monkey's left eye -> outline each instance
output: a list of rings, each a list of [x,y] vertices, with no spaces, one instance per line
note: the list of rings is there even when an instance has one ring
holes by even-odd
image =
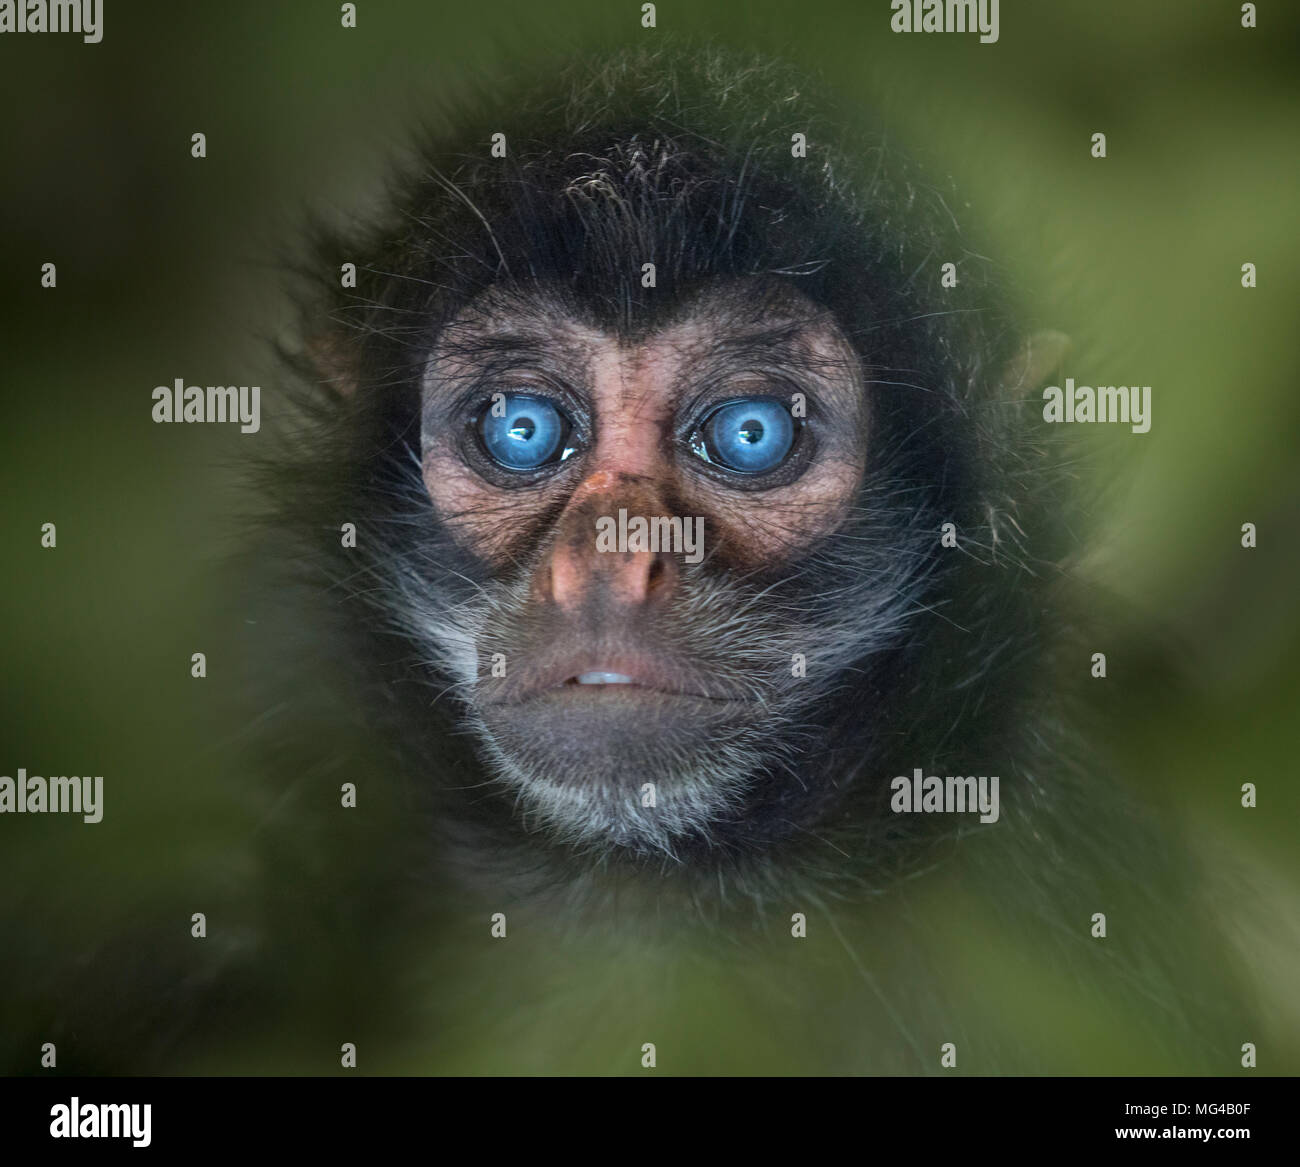
[[[774,397],[752,397],[723,404],[710,413],[689,440],[692,451],[706,461],[740,473],[756,474],[771,471],[784,462],[793,447],[796,430],[794,419],[784,403]]]
[[[478,421],[478,431],[485,450],[498,465],[510,470],[532,470],[568,455],[564,445],[570,429],[568,421],[553,404],[543,398],[524,394],[504,394],[482,413]]]

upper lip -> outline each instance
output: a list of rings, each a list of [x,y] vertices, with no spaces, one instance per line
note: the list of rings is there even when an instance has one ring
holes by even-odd
[[[724,701],[738,699],[736,694],[726,691],[712,678],[703,676],[698,669],[682,666],[660,656],[641,653],[587,653],[559,658],[555,662],[525,667],[492,683],[491,704],[515,704],[533,699],[572,683],[585,674],[612,674],[629,679],[617,686],[621,690],[637,688],[704,700]]]

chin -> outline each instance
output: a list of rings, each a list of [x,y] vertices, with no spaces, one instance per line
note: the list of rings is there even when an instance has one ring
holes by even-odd
[[[747,702],[682,695],[628,686],[605,686],[593,693],[577,686],[562,686],[522,702],[492,704],[478,710],[478,731],[484,751],[498,777],[517,794],[525,821],[583,849],[617,849],[675,855],[681,841],[705,834],[721,820],[735,815],[758,764],[752,746],[757,705]]]

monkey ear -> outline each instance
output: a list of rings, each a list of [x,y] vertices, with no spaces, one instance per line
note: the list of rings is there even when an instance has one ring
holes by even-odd
[[[314,380],[340,396],[350,397],[358,385],[358,355],[349,344],[333,331],[313,333],[307,340],[300,354],[301,361]]]
[[[1058,331],[1045,330],[1034,333],[1025,339],[1004,370],[1002,385],[1004,389],[1022,392],[1039,388],[1056,372],[1061,368],[1065,357],[1071,346],[1071,340],[1067,335]]]

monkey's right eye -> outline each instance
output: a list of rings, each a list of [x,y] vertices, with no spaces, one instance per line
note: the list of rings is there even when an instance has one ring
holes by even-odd
[[[504,394],[495,396],[491,405],[484,410],[477,423],[478,432],[485,451],[499,466],[512,470],[531,470],[567,457],[573,450],[564,446],[571,427],[566,417],[550,402],[543,398],[525,394]]]

